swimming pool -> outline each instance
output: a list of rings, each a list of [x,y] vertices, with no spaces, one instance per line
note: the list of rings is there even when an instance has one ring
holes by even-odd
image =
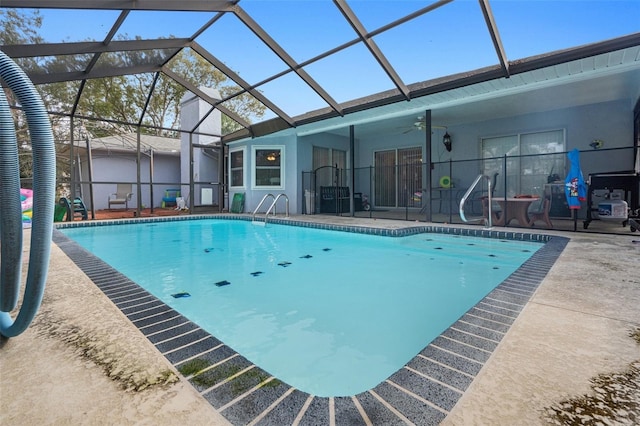
[[[352,395],[372,388],[399,369],[506,278],[543,245],[538,242],[513,241],[434,234],[418,234],[395,238],[278,225],[256,226],[246,221],[212,219],[149,223],[64,229],[64,233],[95,254],[172,307],[273,375],[299,389],[320,396]],[[191,297],[171,297],[188,293]]]

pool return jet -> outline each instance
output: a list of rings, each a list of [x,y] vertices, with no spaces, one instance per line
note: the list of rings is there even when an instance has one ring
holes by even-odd
[[[459,205],[459,213],[462,220],[466,223],[480,219],[484,220],[485,228],[489,229],[492,228],[492,182],[490,177],[486,175],[479,174],[472,184],[468,189],[462,198]],[[488,198],[487,200],[488,204],[488,217],[477,218],[469,219],[466,218],[464,211],[465,202],[470,195],[478,184],[483,178],[487,180]]]
[[[21,306],[14,321],[10,314],[18,305],[21,282],[23,231],[17,139],[13,118],[4,91],[0,88],[0,182],[2,187],[0,191],[0,231],[1,251],[0,274],[0,335],[6,338],[17,336],[27,329],[39,309],[43,296],[48,269],[53,229],[53,217],[55,202],[55,154],[53,134],[47,112],[42,101],[33,84],[22,70],[4,53],[0,50],[0,77],[14,94],[26,115],[31,141],[33,160],[33,207],[30,251],[27,278]]]

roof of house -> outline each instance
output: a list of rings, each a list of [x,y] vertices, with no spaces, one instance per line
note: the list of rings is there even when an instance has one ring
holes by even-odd
[[[93,139],[89,141],[92,151],[133,152],[137,152],[137,134],[133,133],[130,133]],[[140,142],[141,152],[150,153],[152,150],[154,153],[179,155],[181,142],[179,139],[140,134]],[[76,145],[82,148],[86,148],[87,141],[77,140]]]

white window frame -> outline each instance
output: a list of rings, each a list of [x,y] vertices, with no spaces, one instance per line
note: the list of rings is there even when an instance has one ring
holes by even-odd
[[[283,190],[285,187],[285,145],[258,145],[252,147],[252,189],[277,190]],[[260,150],[280,150],[280,163],[279,167],[280,171],[280,181],[279,185],[258,185],[256,181],[257,175],[256,152]]]
[[[247,175],[246,170],[247,172],[247,158],[246,147],[242,147],[240,148],[230,149],[228,157],[229,183],[229,187],[235,189],[246,189]],[[233,154],[238,152],[242,152],[243,157],[242,172],[242,185],[239,186],[235,186],[231,183],[233,182],[232,175],[233,169],[232,164],[232,160],[231,158]]]

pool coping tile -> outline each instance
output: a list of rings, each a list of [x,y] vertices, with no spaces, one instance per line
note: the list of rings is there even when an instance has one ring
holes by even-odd
[[[525,263],[430,343],[402,368],[372,389],[353,396],[319,397],[300,391],[273,377],[126,277],[78,245],[59,230],[66,228],[205,219],[251,221],[250,215],[212,215],[178,216],[122,220],[58,223],[53,234],[53,241],[133,323],[179,371],[196,368],[185,376],[203,396],[233,424],[281,425],[296,422],[301,425],[404,424],[407,420],[419,425],[437,424],[444,419],[480,371],[566,246],[570,238],[542,234],[421,224],[394,229],[375,227],[325,224],[291,219],[269,218],[268,223],[394,237],[432,233],[545,243]],[[202,381],[214,384],[209,387],[201,385]]]

